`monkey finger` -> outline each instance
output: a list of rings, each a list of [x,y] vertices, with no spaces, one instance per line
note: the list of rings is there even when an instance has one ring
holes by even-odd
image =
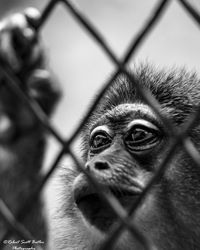
[[[12,44],[12,38],[10,33],[8,32],[7,32],[2,33],[4,34],[0,33],[0,55],[1,59],[9,64],[12,68],[15,71],[19,70],[20,66],[21,68],[21,63],[17,57],[15,50],[11,44]]]
[[[58,81],[53,79],[51,74],[46,70],[36,69],[33,73],[28,80],[28,91],[30,96],[36,100],[47,114],[50,114],[55,105],[59,99],[61,94],[59,86],[54,83]]]
[[[40,19],[41,15],[39,11],[35,8],[31,7],[29,8],[27,8],[24,12],[24,13],[29,24],[34,28],[36,28]]]
[[[10,141],[13,137],[15,133],[15,128],[12,121],[11,120],[8,115],[4,113],[1,110],[0,115],[0,142],[3,143],[1,142],[6,142]]]
[[[26,14],[15,14],[9,18],[5,19],[0,26],[0,53],[5,61],[7,61],[12,68],[16,73],[20,72],[23,68],[23,66],[30,68],[42,58],[42,47],[40,43],[37,38],[37,34],[32,26],[29,22],[33,22],[34,21],[39,20],[40,14],[36,9],[31,8],[26,10]]]
[[[18,39],[21,39],[23,43],[28,40],[32,39],[34,35],[34,32],[31,27],[30,28],[26,18],[23,14],[17,13],[8,19],[7,26],[7,30],[10,32],[18,35]]]
[[[26,17],[21,14],[18,14],[23,17],[23,22],[24,20],[23,26],[17,25],[13,26],[13,28],[11,32],[12,33],[13,41],[13,47],[15,48],[17,55],[23,59],[26,59],[26,56],[29,55],[32,48],[34,46],[33,41],[35,41],[34,38],[36,35],[36,33],[33,28],[29,25],[27,20]],[[13,19],[14,21],[14,16]]]
[[[23,16],[23,17],[26,21],[26,25],[22,30],[22,27],[16,26],[14,30],[14,37],[13,35],[14,41],[13,46],[15,46],[15,48],[17,55],[22,61],[26,66],[30,67],[36,63],[41,57],[43,53],[42,52],[42,47],[39,41],[37,36],[37,32],[35,30],[36,25],[39,20],[40,16],[40,14],[38,10],[34,8],[28,8],[25,12]]]
[[[21,14],[16,14],[11,17],[6,19],[1,23],[0,28],[0,53],[4,61],[7,61],[14,71],[15,71],[19,70],[21,66],[22,61],[21,63],[20,52],[21,54],[23,49],[24,51],[24,47],[27,43],[27,39],[28,40],[32,39],[33,36],[33,32],[27,26],[27,22],[25,17]]]
[[[12,17],[3,20],[1,23],[0,28],[0,54],[3,60],[8,62],[13,69],[15,70],[18,68],[19,64],[15,51],[12,44],[12,31],[15,24],[16,27],[16,25],[21,27],[25,25],[25,21],[23,17],[20,15],[15,15],[11,18]],[[16,24],[13,23],[16,22]]]

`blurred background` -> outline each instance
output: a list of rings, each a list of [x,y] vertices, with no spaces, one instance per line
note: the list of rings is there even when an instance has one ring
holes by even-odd
[[[63,98],[53,117],[52,121],[63,136],[68,137],[82,117],[95,95],[115,68],[110,61],[85,30],[75,21],[67,10],[62,4],[58,4],[43,28],[41,33],[49,58],[49,63],[51,68],[57,77],[63,91]],[[178,1],[171,1],[171,4],[158,24],[139,49],[130,63],[131,68],[135,64],[147,61],[159,67],[168,67],[185,66],[190,69],[200,72],[199,62],[200,52],[200,35],[199,28],[195,23],[178,3]],[[155,0],[148,1],[144,0],[76,0],[76,4],[79,8],[102,34],[115,52],[118,57],[122,56],[131,40],[138,32],[148,18],[154,6],[159,1]],[[36,7],[42,11],[48,2],[48,0],[0,0],[0,18],[14,12],[21,11],[30,6]],[[49,138],[49,148],[44,165],[48,166],[58,151],[59,147],[53,138]],[[189,0],[195,7],[200,10],[200,1],[196,0]],[[62,162],[61,165],[66,163]]]

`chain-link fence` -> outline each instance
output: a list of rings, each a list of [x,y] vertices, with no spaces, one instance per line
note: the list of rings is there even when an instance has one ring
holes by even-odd
[[[28,97],[20,88],[20,80],[5,63],[1,62],[0,70],[4,76],[8,79],[7,83],[14,92],[31,110],[43,126],[58,142],[62,148],[51,165],[48,171],[41,182],[29,196],[29,199],[22,204],[21,208],[16,217],[9,211],[4,202],[0,199],[0,213],[8,225],[9,229],[0,240],[2,243],[4,239],[8,239],[12,235],[17,235],[25,239],[33,238],[28,231],[23,225],[23,220],[33,207],[36,199],[38,198],[47,181],[59,166],[59,163],[63,156],[67,155],[70,156],[77,166],[84,172],[95,187],[101,193],[101,187],[95,182],[93,178],[85,169],[80,160],[74,153],[71,147],[73,142],[104,94],[114,80],[120,73],[124,73],[133,83],[143,99],[147,104],[151,106],[154,111],[163,122],[168,130],[170,130],[173,138],[170,149],[167,153],[162,161],[158,170],[137,201],[132,207],[128,213],[123,209],[118,201],[110,194],[102,192],[104,200],[119,218],[119,222],[107,237],[101,249],[111,249],[117,239],[126,227],[147,249],[153,249],[147,239],[139,232],[135,226],[130,223],[130,217],[133,217],[136,210],[144,200],[151,188],[162,176],[167,166],[175,151],[177,145],[182,144],[187,153],[191,156],[194,162],[199,165],[200,157],[196,149],[187,136],[188,132],[199,118],[200,114],[200,107],[192,117],[179,134],[173,127],[171,120],[163,116],[160,111],[159,104],[146,90],[141,89],[134,77],[134,75],[127,71],[126,65],[134,55],[137,50],[162,17],[170,2],[169,0],[163,0],[158,2],[143,28],[138,33],[133,39],[120,61],[113,52],[109,45],[105,42],[104,38],[87,18],[75,6],[71,1],[65,0],[51,0],[43,11],[40,19],[35,28],[38,34],[46,21],[47,23],[51,15],[57,5],[60,4],[69,11],[76,21],[80,23],[83,29],[87,31],[93,39],[111,60],[115,66],[116,69],[112,76],[102,89],[81,121],[67,140],[61,136],[59,132],[54,128],[45,114],[37,103]],[[200,26],[200,14],[190,5],[188,1],[182,0],[176,0],[185,10]],[[42,249],[37,244],[36,249]]]

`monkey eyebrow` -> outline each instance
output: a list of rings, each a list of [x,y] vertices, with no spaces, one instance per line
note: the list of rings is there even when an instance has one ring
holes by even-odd
[[[136,119],[134,120],[129,123],[127,129],[128,127],[128,130],[135,125],[136,125],[140,124],[145,126],[148,127],[149,127],[155,130],[159,130],[158,129],[155,125],[148,121],[143,119]]]
[[[150,106],[146,104],[142,103],[124,103],[126,104],[121,104],[116,107],[115,109],[120,112],[120,110],[123,110],[127,112],[136,112],[134,113],[140,112],[146,114],[146,115],[154,118],[157,119],[157,116]]]
[[[110,135],[111,133],[111,131],[108,126],[104,125],[100,125],[102,126],[98,126],[91,131],[90,136],[91,136],[95,133],[99,131],[104,131],[108,134]]]
[[[134,118],[130,120],[137,119],[145,119],[158,122],[158,118],[154,111],[147,105],[143,103],[123,103],[125,104],[121,104],[115,107],[111,110],[105,114],[105,116],[108,120],[110,118],[112,119],[116,117],[118,118],[116,119],[117,121],[119,117],[121,120],[122,118],[128,116],[126,115],[130,115],[130,119],[131,117]]]
[[[118,122],[124,118],[128,116],[130,117],[129,123],[137,119],[146,120],[150,122],[151,122],[159,127],[163,127],[162,121],[159,118],[156,114],[151,108],[151,107],[146,104],[142,103],[136,103],[138,102],[134,103],[128,103],[120,104],[114,107],[111,110],[107,110],[107,112],[100,116],[94,123],[90,131],[94,131],[92,130],[96,128],[102,127],[102,130],[107,132],[109,135],[109,126],[105,129],[106,125],[103,125],[109,122],[107,121],[111,121],[111,123],[116,122]],[[169,111],[168,109],[164,108],[163,111],[164,114],[167,115]]]
[[[108,112],[103,115],[103,119],[104,117],[106,118],[120,116],[121,118],[124,114],[125,116],[129,113],[138,113],[138,112],[145,115],[152,117],[155,119],[157,119],[157,115],[155,113],[151,108],[151,107],[145,104],[141,103],[123,103],[125,104],[120,104],[117,106],[116,106],[110,110],[106,111]],[[102,121],[102,116],[101,119]]]

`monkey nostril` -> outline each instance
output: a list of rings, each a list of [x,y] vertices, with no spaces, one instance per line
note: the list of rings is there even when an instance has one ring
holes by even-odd
[[[109,169],[109,164],[106,162],[97,162],[94,164],[94,168],[97,170],[105,170]]]

